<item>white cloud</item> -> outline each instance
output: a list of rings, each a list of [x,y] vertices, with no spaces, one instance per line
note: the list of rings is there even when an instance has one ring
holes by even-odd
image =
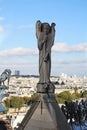
[[[38,68],[38,63],[39,65],[38,59],[38,55],[35,54],[38,54],[38,49],[36,50],[37,49],[33,50],[35,49],[26,48],[18,47],[20,48],[15,48],[7,50],[0,51],[0,58],[1,56],[0,60],[3,60],[1,61],[0,62],[0,71],[2,71],[7,68],[10,68],[12,71],[14,73],[16,69],[19,70],[20,70],[21,74],[30,74],[30,75],[32,74],[37,75],[39,73]],[[79,57],[79,60],[78,57],[68,57],[67,59],[64,57],[61,59],[62,58],[55,58],[55,56],[53,58],[52,56],[52,65],[51,70],[52,68],[51,74],[54,75],[58,76],[59,75],[63,72],[69,75],[74,75],[72,74],[81,75],[87,75],[86,73],[87,71],[87,58],[85,57]],[[67,46],[63,46],[58,50],[64,49]],[[56,53],[52,55],[56,55],[56,56],[57,57],[57,56]],[[82,47],[83,46],[77,45],[80,46],[79,48],[81,47],[82,48]],[[32,56],[32,55],[37,55],[33,57]],[[66,52],[71,52],[67,49],[68,51]],[[81,49],[79,49],[79,50],[83,50]],[[65,52],[65,50],[62,51]],[[26,57],[27,55],[29,57]],[[71,51],[74,52],[76,51]],[[73,48],[72,50],[74,50]],[[25,57],[23,57],[24,55]]]
[[[71,75],[75,74],[79,76],[83,76],[86,75],[87,77],[87,68],[86,70],[87,66],[87,59],[85,58],[81,59],[83,58],[79,59],[64,59],[60,60],[59,58],[59,60],[55,59],[51,60],[53,61],[52,64],[52,75],[56,75],[57,76],[61,74],[61,73],[65,73],[69,75]]]
[[[0,25],[0,32],[3,32],[4,30],[3,26]]]
[[[66,59],[62,60],[56,60],[54,59],[52,63],[52,64],[51,70],[52,69],[51,73],[52,71],[51,75],[55,75],[57,76],[61,74],[63,72],[69,75],[71,75],[75,74],[80,76],[81,75],[87,75],[87,68],[86,70],[87,66],[87,60],[85,59],[78,59],[80,60],[76,59],[71,59],[66,61]],[[16,61],[9,61],[5,59],[0,63],[0,73],[5,69],[7,68],[12,70],[12,71],[14,75],[15,70],[20,70],[21,74],[30,74],[30,75],[32,74],[37,75],[39,73],[38,68],[38,60],[28,60],[24,61],[23,57],[22,60],[23,61],[19,61],[17,58]]]
[[[0,65],[0,73],[1,73],[6,69],[11,69],[13,75],[15,71],[16,70],[20,70],[21,74],[31,74],[29,75],[33,74],[36,75],[34,74],[38,74],[38,64],[34,63],[33,64],[30,60],[30,62],[26,61],[28,62],[23,62],[23,61],[19,63],[20,62],[10,62],[6,61],[8,62],[2,62]],[[32,70],[33,70],[33,71],[32,72]]]
[[[0,17],[0,21],[3,21],[4,19],[4,17]]]
[[[62,54],[62,52],[66,53],[79,52],[87,52],[87,43],[79,44],[74,45],[70,45],[65,43],[57,43],[59,44],[54,44],[53,48],[51,49],[55,52],[61,52]]]
[[[56,60],[58,59],[53,59],[53,62],[56,66],[56,64],[65,65],[70,64],[68,65],[72,64],[76,64],[74,65],[78,64],[76,65],[81,64],[79,65],[83,64],[87,64],[87,59],[83,58],[85,59],[78,59],[72,58],[74,59],[65,59],[59,60],[61,59]]]
[[[80,53],[83,52],[81,53],[87,52],[87,44],[86,43],[75,45],[70,45],[63,43],[57,43],[59,44],[54,44],[53,48],[52,49],[53,52],[62,53]],[[16,56],[25,56],[38,54],[38,49],[34,49],[28,48],[18,47],[20,48],[14,48],[6,50],[4,50],[0,51],[0,55],[1,57]]]
[[[26,48],[18,47],[20,48],[15,48],[7,50],[0,51],[0,56],[2,57],[15,56],[24,56],[31,55],[38,54],[38,50],[30,49],[31,48]]]

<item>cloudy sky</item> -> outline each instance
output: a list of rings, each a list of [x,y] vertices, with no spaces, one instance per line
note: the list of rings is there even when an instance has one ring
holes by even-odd
[[[47,22],[50,24],[53,22],[57,23],[56,24],[56,30],[55,41],[54,45],[52,49],[52,68],[51,75],[59,76],[61,73],[65,73],[69,75],[73,75],[75,74],[78,76],[82,76],[86,75],[87,77],[87,0],[42,0],[44,1],[38,0],[0,0],[0,73],[2,73],[5,68],[9,68],[11,69],[13,74],[14,74],[15,70],[20,70],[21,74],[32,74],[37,75],[38,73],[38,57],[37,41],[35,33],[36,29],[35,25],[37,20],[39,20],[42,22]]]

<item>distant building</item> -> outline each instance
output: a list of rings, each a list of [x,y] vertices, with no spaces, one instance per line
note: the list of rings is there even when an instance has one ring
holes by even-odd
[[[15,75],[18,76],[20,75],[20,71],[19,70],[15,70]]]

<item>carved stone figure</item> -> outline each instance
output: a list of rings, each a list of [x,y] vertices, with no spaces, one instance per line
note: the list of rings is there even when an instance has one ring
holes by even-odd
[[[2,84],[2,82],[5,87],[4,81],[7,80],[8,80],[8,84],[9,86],[9,82],[11,74],[11,70],[9,69],[5,69],[4,71],[0,76],[0,87]]]
[[[54,43],[55,31],[55,23],[52,23],[51,26],[47,23],[41,23],[41,21],[37,21],[36,24],[36,35],[38,43],[39,55],[39,72],[40,76],[39,83],[43,84],[44,83],[48,83],[46,84],[50,83],[50,79],[51,67],[51,49]]]

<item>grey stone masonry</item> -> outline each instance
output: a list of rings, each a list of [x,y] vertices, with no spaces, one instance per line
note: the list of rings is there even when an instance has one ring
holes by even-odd
[[[62,112],[59,106],[58,107],[58,103],[56,102],[54,94],[50,93],[48,94],[44,93],[46,94],[42,93],[44,94],[39,94],[39,98],[38,99],[32,107],[28,112],[24,119],[20,125],[21,126],[17,129],[20,130],[70,130],[70,128],[67,122],[65,117]]]

